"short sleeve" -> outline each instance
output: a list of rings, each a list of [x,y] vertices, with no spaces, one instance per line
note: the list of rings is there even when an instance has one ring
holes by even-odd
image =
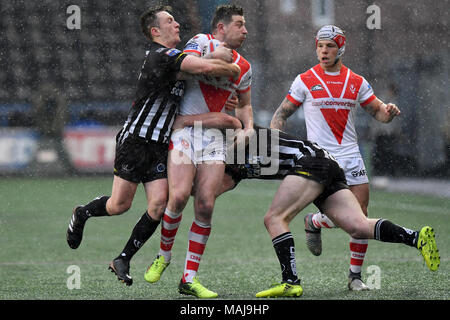
[[[301,79],[300,75],[298,75],[295,79],[291,85],[291,86],[286,97],[290,102],[297,106],[299,106],[302,104],[306,97],[305,87]]]
[[[162,67],[167,70],[175,71],[176,72],[180,71],[182,61],[183,61],[186,56],[186,53],[182,52],[182,51],[175,48],[165,48],[159,52],[158,53],[160,59],[161,67]]]
[[[206,43],[210,40],[207,34],[198,34],[192,38],[187,42],[183,51],[188,54],[190,53],[194,53],[199,55],[200,56],[204,55],[203,54],[203,49]]]
[[[373,101],[376,97],[372,88],[365,78],[363,78],[362,84],[361,84],[359,92],[358,97],[357,99],[361,106],[364,106],[368,104]]]
[[[239,93],[243,93],[249,90],[250,90],[252,81],[252,70],[250,65],[249,68],[245,75],[242,78],[242,79],[237,88],[237,92]]]

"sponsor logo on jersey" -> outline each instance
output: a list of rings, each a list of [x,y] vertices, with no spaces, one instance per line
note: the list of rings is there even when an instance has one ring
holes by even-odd
[[[342,107],[349,107],[351,108],[356,107],[356,103],[354,103],[349,101],[345,101],[327,100],[319,100],[317,101],[313,101],[312,104],[313,106],[318,107],[323,107],[321,106],[329,107],[333,107],[337,108]]]
[[[189,42],[191,43],[187,43],[187,45],[186,45],[184,50],[197,50],[198,52],[199,48],[199,45],[197,43]]]
[[[172,86],[171,94],[176,96],[180,97],[184,95],[184,85],[183,81],[177,81],[173,87]]]
[[[366,170],[363,169],[361,170],[352,171],[351,173],[353,177],[364,176],[366,175]]]
[[[322,85],[318,84],[316,85],[315,85],[312,87],[311,87],[310,91],[316,91],[323,90],[323,89]]]
[[[353,94],[354,94],[356,89],[354,85],[355,84],[351,84],[349,87],[349,88],[352,93]]]
[[[179,50],[174,48],[168,50],[164,53],[169,56],[174,56],[182,51]]]

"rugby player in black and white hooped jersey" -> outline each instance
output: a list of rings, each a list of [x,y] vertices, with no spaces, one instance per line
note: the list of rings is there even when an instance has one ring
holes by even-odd
[[[434,272],[439,269],[440,258],[435,239],[434,231],[430,226],[425,226],[415,231],[395,224],[385,219],[370,219],[365,216],[357,199],[346,183],[345,173],[333,156],[315,143],[292,136],[276,129],[261,128],[255,125],[253,131],[256,137],[253,141],[258,147],[246,150],[247,160],[267,158],[262,161],[231,164],[227,166],[219,195],[234,188],[243,179],[281,179],[281,183],[264,218],[264,223],[269,234],[282,271],[280,283],[258,293],[255,297],[297,297],[303,294],[299,273],[296,266],[294,238],[289,228],[290,223],[298,213],[312,202],[333,222],[355,239],[373,239],[385,242],[406,244],[420,251],[429,269]],[[222,113],[215,116],[202,117],[204,115],[178,117],[173,127],[192,125],[194,121],[202,121],[204,127],[241,129],[240,121],[233,121],[231,116]],[[269,174],[263,170],[269,166],[278,168],[278,172]],[[258,148],[265,144],[266,148]],[[252,155],[251,150],[257,153]],[[274,163],[269,164],[267,160]]]
[[[363,159],[360,152],[355,128],[356,110],[359,105],[367,112],[380,122],[387,123],[400,114],[399,108],[394,104],[385,104],[375,96],[371,87],[365,79],[348,68],[341,62],[345,50],[346,38],[343,31],[336,26],[328,25],[320,29],[315,38],[318,64],[295,78],[287,95],[273,116],[271,123],[272,128],[283,130],[289,117],[302,106],[304,111],[308,140],[316,142],[331,153],[337,160],[345,172],[348,185],[358,200],[365,215],[368,216],[369,190],[369,182]],[[361,271],[368,244],[367,239],[358,239],[350,238],[349,244],[351,255],[348,282],[348,289],[357,291],[369,289],[361,279]],[[336,227],[328,217],[320,212],[305,215],[306,244],[310,251],[315,255],[320,255],[322,251],[321,228],[329,228]]]
[[[235,77],[240,74],[239,66],[217,59],[203,59],[187,55],[174,47],[180,42],[179,24],[170,13],[170,6],[157,6],[151,8],[141,16],[141,25],[143,33],[150,41],[146,50],[146,56],[140,71],[135,98],[123,127],[116,137],[116,151],[114,163],[114,177],[111,196],[100,196],[84,206],[79,206],[74,209],[67,232],[67,243],[74,250],[80,245],[86,220],[91,217],[120,215],[130,209],[138,184],[143,183],[147,200],[147,209],[133,229],[131,236],[121,254],[111,262],[109,267],[119,279],[129,285],[133,284],[129,271],[130,259],[151,236],[159,224],[165,208],[168,196],[167,171],[166,167],[169,137],[184,91],[184,83],[180,77],[180,72]]]

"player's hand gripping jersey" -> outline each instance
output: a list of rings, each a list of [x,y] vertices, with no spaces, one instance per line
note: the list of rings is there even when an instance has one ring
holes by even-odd
[[[216,77],[200,75],[186,81],[187,83],[184,98],[181,105],[180,112],[181,115],[187,115],[200,114],[210,112],[219,112],[223,111],[225,103],[230,96],[248,91],[251,85],[251,79],[252,71],[249,62],[233,49],[233,62],[237,64],[241,68],[241,72],[239,78],[235,79],[223,77]],[[198,34],[186,43],[184,53],[193,53],[202,56],[214,51],[221,42],[215,39],[209,34]]]
[[[356,74],[343,65],[340,72],[333,73],[325,72],[319,64],[304,73],[297,76],[292,84],[287,97],[289,101],[298,106],[303,105],[308,135],[307,139],[317,143],[338,158],[359,154],[355,124],[355,115],[356,109],[359,104],[364,107],[376,98],[371,87],[363,77]]]

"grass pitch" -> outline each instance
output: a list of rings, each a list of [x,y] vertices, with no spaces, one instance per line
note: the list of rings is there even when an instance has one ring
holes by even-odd
[[[143,189],[139,188],[133,205],[129,212],[117,217],[92,218],[87,223],[82,244],[76,251],[68,247],[65,236],[73,207],[78,204],[85,204],[98,195],[111,194],[112,177],[64,179],[1,179],[0,187],[0,300],[178,300],[191,298],[177,294],[177,286],[182,274],[187,246],[187,233],[193,218],[192,201],[187,205],[174,247],[172,262],[159,283],[151,284],[144,281],[143,274],[156,255],[159,247],[160,228],[133,258],[131,269],[134,283],[130,288],[119,282],[107,269],[108,263],[121,252],[135,224],[145,210],[146,204]],[[448,300],[450,296],[450,202],[448,198],[386,193],[372,190],[369,211],[370,217],[383,217],[408,228],[418,229],[426,224],[434,227],[441,256],[441,266],[437,272],[429,271],[418,251],[404,245],[370,241],[363,268],[363,279],[372,281],[378,272],[379,288],[367,292],[349,292],[346,287],[350,256],[348,246],[349,236],[339,229],[323,230],[323,254],[318,257],[311,255],[306,247],[303,220],[303,215],[316,209],[312,205],[298,215],[290,227],[295,238],[297,265],[304,292],[300,300]],[[199,271],[200,281],[207,287],[219,293],[221,300],[248,300],[254,298],[255,293],[280,280],[280,268],[269,237],[263,225],[263,217],[279,184],[277,181],[243,181],[236,189],[221,196],[216,203],[212,231]],[[69,289],[72,273],[70,265],[80,269],[79,288]]]

